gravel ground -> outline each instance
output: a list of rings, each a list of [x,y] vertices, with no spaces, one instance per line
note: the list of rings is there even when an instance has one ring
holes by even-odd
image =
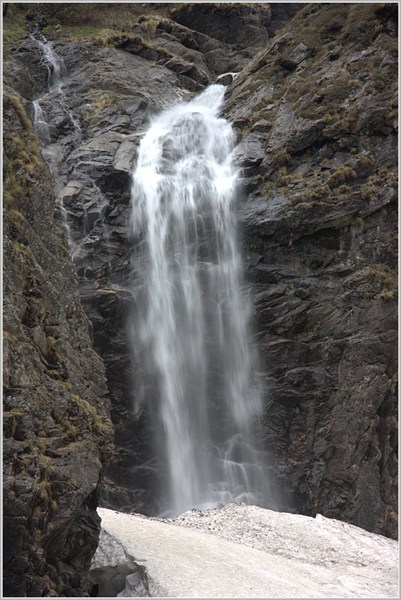
[[[387,571],[392,569],[388,560],[398,552],[398,543],[385,537],[370,533],[358,527],[333,519],[329,519],[319,515],[315,518],[294,514],[282,513],[247,505],[230,503],[220,509],[204,510],[193,509],[173,519],[162,519],[176,525],[215,535],[221,538],[267,552],[313,564],[330,566],[334,562],[338,565],[368,566],[371,562],[373,550],[375,565]]]

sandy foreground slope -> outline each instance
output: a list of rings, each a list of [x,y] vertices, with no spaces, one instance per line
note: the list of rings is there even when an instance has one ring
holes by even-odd
[[[175,519],[152,519],[137,514],[129,515],[106,509],[98,509],[102,521],[103,537],[92,567],[100,568],[106,564],[114,566],[125,561],[121,556],[130,557],[136,565],[144,568],[145,578],[144,584],[131,586],[128,577],[126,588],[120,596],[227,598],[331,598],[381,598],[398,597],[398,542],[342,522],[325,518],[319,515],[315,518],[271,511],[252,506],[229,504],[225,508],[205,511],[192,510]]]

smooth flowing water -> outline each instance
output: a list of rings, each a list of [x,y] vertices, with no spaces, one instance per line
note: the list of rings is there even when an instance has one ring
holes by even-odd
[[[234,207],[239,172],[233,164],[234,135],[230,124],[218,116],[223,102],[225,87],[213,84],[191,102],[179,104],[154,118],[140,145],[132,189],[132,231],[141,249],[141,257],[136,259],[135,275],[139,282],[132,335],[138,369],[136,398],[149,415],[157,456],[167,467],[166,477],[160,481],[160,495],[165,514],[178,514],[192,507],[211,507],[231,501],[264,505],[267,485],[262,453],[258,450],[257,431],[262,410],[261,392],[255,376],[257,357],[250,340],[249,328],[250,304],[242,279],[242,267]]]

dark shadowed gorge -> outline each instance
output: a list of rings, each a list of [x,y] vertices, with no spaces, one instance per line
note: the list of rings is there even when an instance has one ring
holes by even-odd
[[[397,538],[398,440],[397,407],[397,375],[398,5],[394,3],[314,4],[14,4],[3,4],[4,62],[3,67],[4,289],[3,360],[4,404],[4,595],[9,596],[79,596],[92,593],[87,573],[100,536],[97,506],[148,515],[159,514],[158,477],[167,467],[150,442],[153,426],[145,407],[135,408],[135,382],[142,372],[129,339],[128,323],[140,292],[135,274],[139,243],[130,232],[131,183],[140,143],[152,116],[218,82],[227,86],[222,115],[235,127],[236,159],[241,171],[236,211],[240,225],[246,282],[253,304],[253,332],[260,356],[259,375],[263,388],[263,437],[271,489],[270,506],[276,510],[335,518],[392,538]],[[57,58],[60,74],[46,51],[48,47]]]

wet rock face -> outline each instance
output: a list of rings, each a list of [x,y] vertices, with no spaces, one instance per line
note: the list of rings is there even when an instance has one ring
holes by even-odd
[[[275,480],[300,512],[344,519],[369,530],[392,536],[397,536],[397,425],[396,408],[397,356],[397,206],[397,107],[395,13],[383,12],[376,6],[307,6],[289,24],[243,71],[229,89],[226,116],[234,122],[242,140],[237,152],[243,165],[244,195],[237,208],[243,227],[247,274],[252,285],[257,323],[256,330],[264,363],[266,398],[266,439],[275,456]]]
[[[100,520],[96,512],[99,481],[102,467],[110,454],[113,430],[109,417],[109,405],[103,364],[92,348],[90,325],[79,300],[77,279],[60,229],[54,218],[55,201],[52,180],[40,154],[39,145],[23,101],[14,90],[6,86],[4,102],[4,325],[3,362],[4,402],[3,539],[4,595],[9,596],[82,596],[88,589],[87,572],[98,542]]]
[[[132,363],[127,331],[135,300],[131,280],[133,276],[132,254],[133,248],[129,225],[131,173],[136,156],[137,147],[151,114],[159,111],[183,97],[189,97],[189,91],[182,90],[180,76],[166,67],[154,65],[150,71],[148,61],[127,51],[115,49],[95,49],[83,72],[72,76],[65,86],[65,103],[70,107],[77,95],[85,100],[82,104],[72,108],[82,126],[82,137],[77,147],[65,146],[64,156],[57,165],[60,181],[60,197],[68,214],[73,246],[73,258],[80,280],[81,299],[93,326],[94,346],[105,362],[109,389],[112,397],[112,419],[116,426],[116,448],[102,487],[102,503],[108,506],[151,513],[155,510],[152,488],[155,469],[152,462],[148,431],[145,422],[146,416],[135,412],[134,378],[136,366]],[[61,133],[55,139],[55,147],[59,149],[65,139]],[[67,65],[69,48],[59,48],[60,53],[64,52]]]

